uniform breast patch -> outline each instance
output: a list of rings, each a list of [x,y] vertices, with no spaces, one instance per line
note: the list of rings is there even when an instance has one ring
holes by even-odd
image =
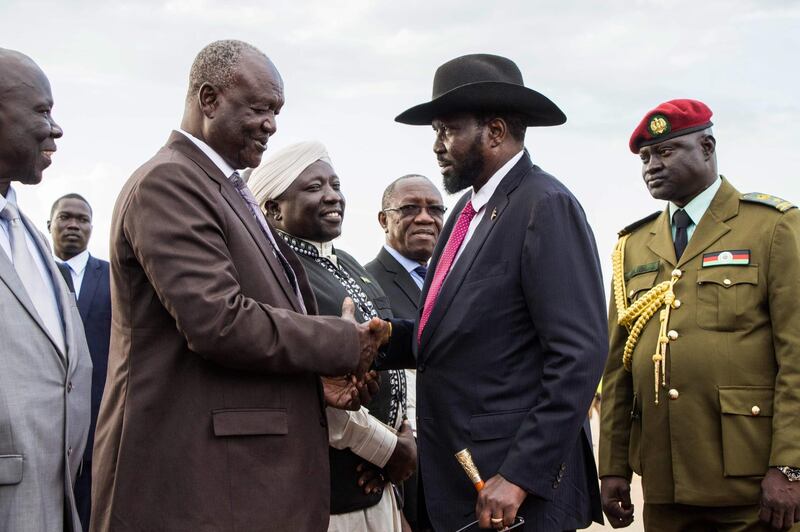
[[[724,250],[721,251],[703,254],[702,268],[717,266],[732,265],[750,265],[750,250]]]
[[[660,261],[656,261],[650,263],[639,265],[635,267],[631,270],[625,273],[625,280],[627,281],[636,276],[645,273],[656,271],[658,271],[660,265]]]

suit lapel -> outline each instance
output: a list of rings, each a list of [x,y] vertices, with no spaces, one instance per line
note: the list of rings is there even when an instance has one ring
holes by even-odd
[[[82,320],[86,322],[88,318],[88,313],[96,291],[97,290],[100,274],[100,262],[89,256],[85,270],[80,292],[77,300],[80,315]]]
[[[178,132],[173,132],[168,143],[175,149],[183,153],[194,162],[214,181],[219,185],[222,196],[242,222],[256,243],[282,289],[296,312],[302,311],[294,291],[290,285],[285,272],[274,253],[271,245],[258,222],[250,211],[240,194],[214,163],[184,135]]]
[[[381,248],[378,257],[379,261],[387,272],[393,275],[393,281],[408,299],[416,308],[419,304],[419,299],[420,289],[405,269],[385,248]]]
[[[734,187],[724,180],[721,186],[696,228],[677,266],[682,266],[705,250],[731,230],[730,226],[725,222],[738,214],[739,202],[739,194]]]
[[[450,306],[457,292],[484,244],[509,202],[509,196],[518,185],[523,176],[533,167],[532,162],[526,153],[501,181],[491,198],[484,207],[482,218],[458,259],[452,267],[441,288],[435,304],[424,330],[420,343],[420,347],[424,346],[435,332],[437,327]],[[457,218],[472,193],[467,193],[459,203],[459,207],[452,213],[451,218]],[[440,254],[442,250],[437,245],[437,252]],[[420,355],[423,356],[424,351],[420,349]],[[448,239],[453,226],[447,234]],[[429,284],[426,278],[426,289]],[[436,254],[437,262],[440,256]],[[432,279],[433,275],[427,276]]]
[[[24,214],[20,214],[22,219],[38,248],[50,277],[55,293],[55,297],[62,326],[64,330],[64,339],[66,352],[62,352],[41,320],[37,312],[33,313],[38,324],[49,338],[61,360],[69,363],[69,357],[67,356],[74,341],[71,329],[71,314],[69,310],[71,306],[69,298],[72,297],[60,272],[50,254],[50,248],[39,232],[31,222]]]

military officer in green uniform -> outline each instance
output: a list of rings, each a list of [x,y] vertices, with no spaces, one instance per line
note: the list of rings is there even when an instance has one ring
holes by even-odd
[[[646,115],[631,137],[630,149],[641,156],[644,181],[652,197],[669,202],[665,209],[623,229],[614,254],[614,281],[609,313],[610,349],[604,376],[600,445],[601,494],[605,513],[614,528],[629,526],[634,517],[628,490],[632,472],[642,475],[644,498],[643,522],[647,531],[714,531],[789,530],[800,518],[800,298],[800,210],[786,201],[765,194],[741,194],[723,177],[718,175],[710,108],[696,100],[675,100],[660,105]]]

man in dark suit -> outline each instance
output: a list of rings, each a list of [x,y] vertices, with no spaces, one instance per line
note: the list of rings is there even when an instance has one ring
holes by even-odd
[[[261,52],[245,42],[228,40],[211,43],[200,52],[192,65],[181,131],[173,131],[166,145],[127,180],[114,209],[111,243],[112,306],[114,314],[107,383],[98,419],[93,464],[92,531],[190,530],[197,531],[325,531],[329,520],[328,436],[320,375],[365,375],[387,328],[379,319],[356,325],[351,304],[346,318],[313,316],[317,305],[300,261],[271,229],[237,170],[257,166],[276,127],[276,117],[284,103],[283,82],[274,64]],[[344,385],[340,403],[334,395],[324,397],[335,406],[348,405],[352,396]]]
[[[54,253],[59,260],[58,266],[70,290],[75,294],[93,366],[91,393],[91,423],[81,469],[77,477],[74,492],[79,516],[84,530],[88,530],[91,507],[91,467],[95,425],[105,384],[111,325],[111,309],[109,263],[91,256],[87,248],[92,232],[92,208],[84,198],[77,194],[68,194],[54,201],[47,226],[52,238]]]
[[[580,204],[562,183],[533,164],[524,146],[525,127],[559,125],[567,118],[549,99],[523,85],[521,73],[512,60],[481,54],[459,57],[439,67],[434,78],[433,100],[405,111],[395,119],[402,123],[434,126],[434,149],[448,193],[472,187],[457,203],[443,230],[433,255],[422,293],[422,304],[413,334],[417,341],[417,398],[419,461],[427,513],[435,530],[455,530],[477,515],[480,526],[499,528],[513,524],[519,514],[538,532],[582,528],[602,518],[587,415],[607,352],[606,318],[600,266],[594,239]],[[486,481],[475,502],[474,488],[453,455],[467,446]]]
[[[374,276],[389,299],[394,317],[414,320],[417,316],[420,295],[427,271],[427,264],[432,254],[441,229],[446,209],[443,205],[441,193],[429,179],[421,175],[409,174],[396,179],[384,191],[378,221],[386,235],[386,242],[374,260],[365,265],[365,269]],[[410,525],[416,530],[418,517],[417,504],[417,474],[404,483],[403,512]],[[413,433],[416,437],[416,371],[408,369],[406,373],[407,387],[407,412]]]

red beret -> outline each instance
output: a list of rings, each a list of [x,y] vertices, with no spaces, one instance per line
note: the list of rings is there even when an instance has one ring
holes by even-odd
[[[629,147],[633,153],[638,154],[641,147],[658,143],[673,138],[705,129],[713,125],[711,121],[712,111],[702,102],[689,99],[675,99],[661,104],[647,113],[634,131],[629,142]]]

